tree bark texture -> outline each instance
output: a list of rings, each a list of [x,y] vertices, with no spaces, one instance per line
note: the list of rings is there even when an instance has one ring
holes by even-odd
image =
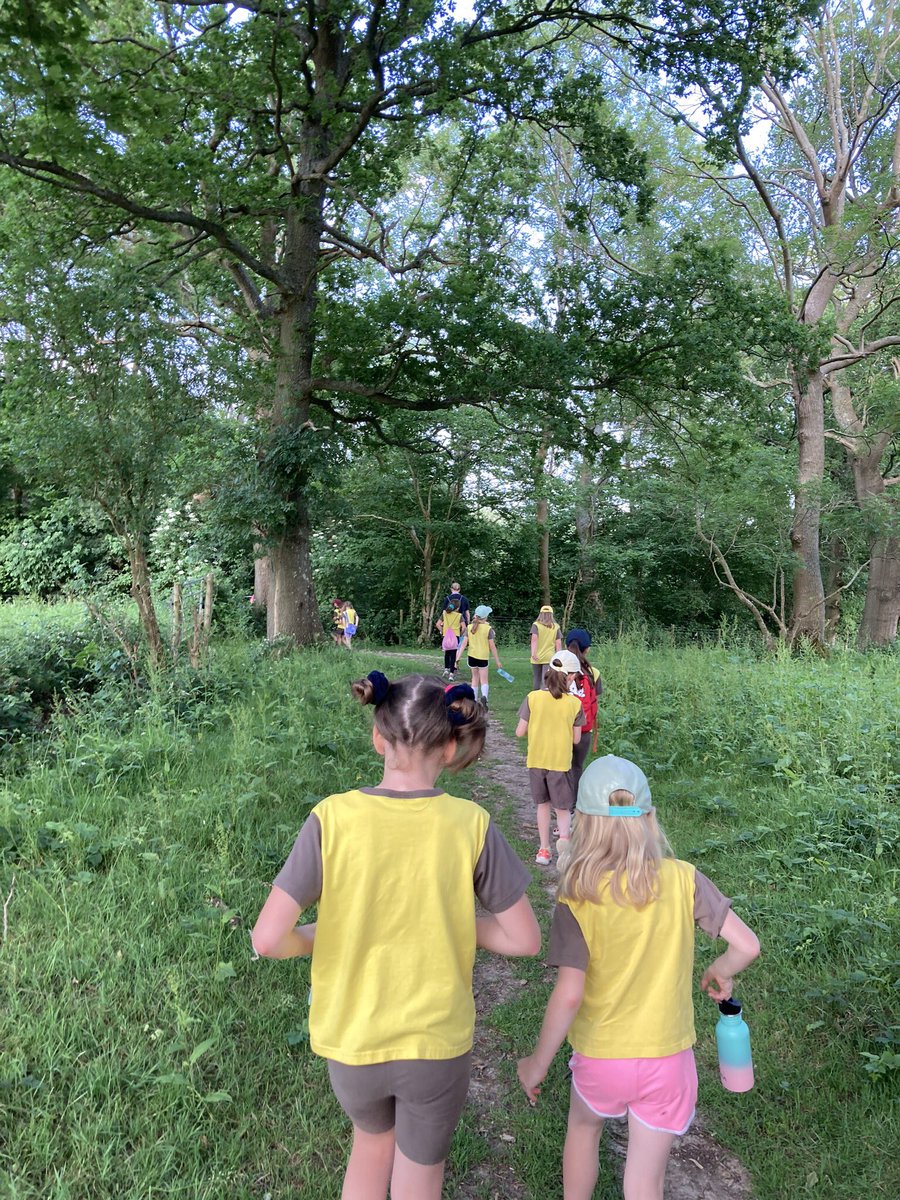
[[[792,613],[790,640],[805,639],[817,644],[824,643],[825,625],[825,603],[820,557],[821,491],[824,478],[825,448],[823,393],[824,383],[821,371],[815,370],[805,375],[795,374],[794,396],[798,444],[798,468],[794,515],[790,532],[791,546],[797,558],[797,567],[793,578]]]
[[[150,576],[143,537],[139,534],[132,534],[128,540],[128,549],[131,578],[130,592],[137,606],[140,620],[147,640],[148,651],[151,663],[156,668],[163,662],[163,644],[156,612],[152,598]]]

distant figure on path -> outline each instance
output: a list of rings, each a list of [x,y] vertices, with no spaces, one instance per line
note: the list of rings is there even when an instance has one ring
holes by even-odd
[[[445,611],[452,600],[456,600],[458,604],[461,616],[463,629],[468,625],[470,618],[470,605],[469,600],[460,592],[460,584],[454,581],[451,585],[451,591],[445,598],[443,607]]]
[[[584,716],[580,699],[570,691],[580,667],[577,658],[569,651],[560,651],[551,658],[547,668],[546,687],[530,692],[519,708],[516,737],[528,737],[527,768],[532,797],[535,802],[540,843],[534,862],[541,866],[550,866],[551,806],[555,810],[561,847],[568,837],[574,800],[569,773],[572,764],[573,748],[580,740]]]
[[[358,615],[355,609],[349,600],[345,600],[342,606],[342,621],[343,643],[348,649],[352,649],[352,639],[356,634],[358,627]]]
[[[530,649],[531,653],[530,660],[533,666],[533,688],[538,691],[541,687],[546,673],[547,665],[554,653],[562,649],[562,645],[559,626],[555,619],[552,606],[546,605],[541,607],[539,615],[531,629]]]
[[[581,779],[572,838],[561,857],[558,898],[550,935],[549,963],[559,968],[556,986],[550,997],[535,1050],[518,1064],[518,1078],[530,1102],[535,1104],[553,1058],[567,1036],[572,1047],[570,1107],[563,1159],[563,1189],[566,1200],[591,1200],[597,1182],[599,1141],[606,1117],[629,1117],[624,1184],[625,1197],[662,1197],[667,1163],[674,1139],[685,1134],[693,1119],[698,1088],[693,1046],[696,1039],[692,998],[695,924],[712,938],[722,937],[729,946],[704,972],[700,986],[715,1002],[732,997],[733,977],[757,958],[760,943],[751,929],[731,911],[731,901],[689,863],[675,859],[656,817],[646,776],[634,763],[609,755],[591,762]]]
[[[444,652],[444,660],[443,677],[451,682],[455,679],[457,653],[463,630],[462,614],[460,608],[460,598],[454,595],[446,597],[446,606],[440,618],[436,623],[436,628],[442,633],[442,640],[441,645]]]
[[[494,628],[486,621],[493,611],[490,606],[480,605],[475,610],[475,614],[465,633],[457,652],[457,661],[461,658],[464,650],[468,647],[467,663],[472,672],[472,685],[476,699],[486,710],[489,705],[489,654],[493,654],[498,670],[502,667],[496,647]],[[482,693],[479,698],[479,687]]]
[[[326,797],[312,809],[251,933],[256,952],[275,959],[312,954],[309,1036],[312,1052],[327,1059],[332,1088],[353,1125],[353,1143],[341,1193],[344,1200],[383,1200],[390,1186],[392,1197],[439,1200],[446,1156],[466,1099],[471,1070],[475,1011],[471,978],[477,946],[503,955],[536,955],[541,947],[540,931],[525,893],[531,877],[483,807],[434,786],[443,768],[455,771],[473,762],[483,748],[487,721],[468,684],[446,687],[434,676],[410,675],[392,683],[377,670],[350,686],[359,702],[375,706],[373,746],[384,761],[381,783]],[[318,902],[318,919],[315,925],[296,925],[300,912]],[[475,897],[488,912],[476,917]]]

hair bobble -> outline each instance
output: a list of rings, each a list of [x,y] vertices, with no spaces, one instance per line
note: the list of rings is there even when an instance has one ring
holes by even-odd
[[[375,706],[382,704],[386,700],[390,685],[389,681],[385,675],[379,671],[372,671],[366,676],[372,687],[372,701]]]
[[[467,684],[453,684],[445,688],[444,701],[448,719],[452,725],[457,726],[468,724],[473,718],[453,708],[452,705],[458,700],[465,698],[475,701],[475,695],[471,686]]]

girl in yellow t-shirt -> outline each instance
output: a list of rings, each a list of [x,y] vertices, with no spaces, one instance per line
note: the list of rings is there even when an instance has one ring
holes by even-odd
[[[472,685],[477,702],[479,698],[483,707],[487,710],[489,703],[489,684],[488,680],[489,654],[493,656],[499,670],[502,666],[496,647],[494,630],[487,620],[492,611],[491,606],[479,605],[475,610],[472,620],[467,628],[457,651],[457,664],[462,657],[463,652],[468,646],[468,657],[467,661],[472,673]]]
[[[533,666],[533,689],[541,689],[547,669],[547,665],[554,654],[562,649],[561,632],[550,605],[541,606],[539,614],[531,628],[530,645],[530,660]]]
[[[486,716],[467,683],[445,687],[436,676],[410,675],[393,682],[376,670],[350,686],[360,703],[374,705],[373,747],[384,762],[381,783],[325,797],[311,811],[252,931],[255,952],[275,959],[312,954],[309,1031],[311,1051],[327,1059],[332,1088],[353,1124],[353,1142],[342,1191],[343,1200],[384,1200],[389,1187],[393,1197],[439,1200],[445,1159],[468,1092],[475,1014],[471,975],[477,946],[505,955],[534,955],[540,951],[540,932],[526,895],[530,875],[483,808],[434,786],[442,769],[457,770],[475,760],[484,745]],[[316,924],[296,926],[301,911],[318,903]],[[476,917],[476,896],[488,914]]]
[[[563,1194],[572,1200],[590,1200],[597,1182],[599,1142],[605,1118],[628,1116],[629,1135],[625,1171],[626,1195],[662,1197],[667,1160],[675,1137],[685,1133],[693,1118],[697,1092],[692,993],[695,922],[712,938],[722,936],[729,946],[704,972],[700,985],[715,1002],[732,997],[732,979],[760,953],[755,933],[730,910],[731,901],[689,863],[675,859],[655,816],[647,778],[634,763],[609,755],[591,762],[581,779],[572,838],[561,856],[558,900],[551,931],[548,961],[559,968],[557,984],[549,1000],[535,1051],[518,1063],[518,1076],[528,1098],[534,1105],[552,1060],[566,1037],[573,1048],[570,1105],[563,1161]]]
[[[551,805],[555,810],[562,842],[567,839],[574,800],[569,773],[572,765],[573,746],[579,744],[584,717],[580,698],[572,693],[575,677],[580,668],[577,658],[570,651],[561,651],[550,658],[546,676],[546,688],[530,692],[519,709],[516,737],[528,737],[527,763],[531,793],[536,805],[540,844],[534,862],[545,867],[551,863],[550,841]]]

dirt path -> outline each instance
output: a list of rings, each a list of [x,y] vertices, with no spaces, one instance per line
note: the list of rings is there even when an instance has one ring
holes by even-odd
[[[474,1068],[469,1100],[478,1129],[495,1151],[457,1183],[452,1194],[455,1200],[537,1200],[515,1176],[508,1160],[508,1148],[514,1140],[505,1114],[524,1101],[497,1069],[504,1053],[499,1034],[483,1019],[495,1008],[511,1000],[525,983],[517,978],[508,960],[480,953],[475,970],[474,983],[477,1017],[473,1058]],[[665,1200],[753,1200],[749,1176],[741,1162],[705,1131],[702,1115],[698,1114],[688,1134],[677,1141],[666,1175]],[[529,842],[537,844],[537,828],[523,754],[512,738],[505,734],[496,720],[490,720],[484,757],[479,765],[473,797],[490,810],[496,803],[497,788],[507,795],[517,827]],[[607,1121],[603,1143],[612,1151],[621,1176],[627,1139],[625,1121]],[[555,867],[547,869],[543,887],[551,904],[556,884]],[[435,655],[391,654],[433,665]]]

